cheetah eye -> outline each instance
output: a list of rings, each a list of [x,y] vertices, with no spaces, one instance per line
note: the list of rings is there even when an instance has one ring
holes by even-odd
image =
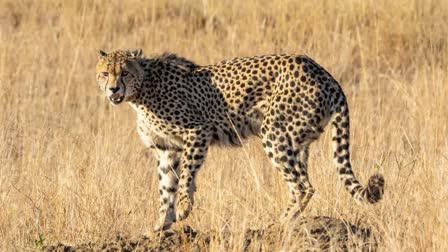
[[[107,72],[103,72],[100,74],[104,77],[108,77],[109,73]]]
[[[130,73],[127,71],[122,71],[121,75],[124,77],[128,75]]]

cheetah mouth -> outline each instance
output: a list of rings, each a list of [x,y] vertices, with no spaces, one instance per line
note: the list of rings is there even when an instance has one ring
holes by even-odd
[[[124,101],[124,95],[114,94],[110,96],[109,95],[109,100],[115,105],[117,105]]]

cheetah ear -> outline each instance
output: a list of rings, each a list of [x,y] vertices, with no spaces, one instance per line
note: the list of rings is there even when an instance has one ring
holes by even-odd
[[[108,56],[108,55],[105,51],[101,50],[100,51],[99,49],[98,54],[100,58],[104,58]]]
[[[135,51],[130,52],[130,57],[133,58],[137,58],[141,56],[142,54],[142,49],[138,48],[140,49],[133,50]]]

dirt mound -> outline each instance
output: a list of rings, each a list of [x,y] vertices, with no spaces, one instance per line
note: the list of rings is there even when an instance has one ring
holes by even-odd
[[[307,217],[290,224],[285,227],[275,224],[259,230],[247,230],[244,237],[244,243],[239,246],[244,251],[301,251],[305,250],[316,251],[328,250],[335,251],[350,251],[354,250],[367,251],[376,251],[376,241],[372,235],[370,229],[354,225],[342,220],[328,217]],[[43,251],[62,251],[66,252],[79,251],[210,251],[210,245],[212,241],[220,244],[221,248],[230,248],[228,237],[231,235],[219,235],[214,231],[210,231],[206,232],[195,230],[188,226],[184,226],[183,228],[175,229],[159,233],[155,233],[148,236],[142,236],[135,238],[129,238],[125,236],[118,235],[110,239],[72,246],[61,244],[45,247]]]
[[[299,220],[284,227],[277,225],[272,225],[263,230],[250,230],[246,232],[245,239],[245,243],[243,247],[243,251],[305,251],[363,251],[375,251],[377,247],[377,242],[370,229],[351,224],[343,220],[320,216],[318,217],[307,217]]]

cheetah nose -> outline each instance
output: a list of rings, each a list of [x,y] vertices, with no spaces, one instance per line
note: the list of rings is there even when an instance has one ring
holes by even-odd
[[[113,94],[117,92],[120,88],[118,86],[116,87],[110,87],[109,89]]]

